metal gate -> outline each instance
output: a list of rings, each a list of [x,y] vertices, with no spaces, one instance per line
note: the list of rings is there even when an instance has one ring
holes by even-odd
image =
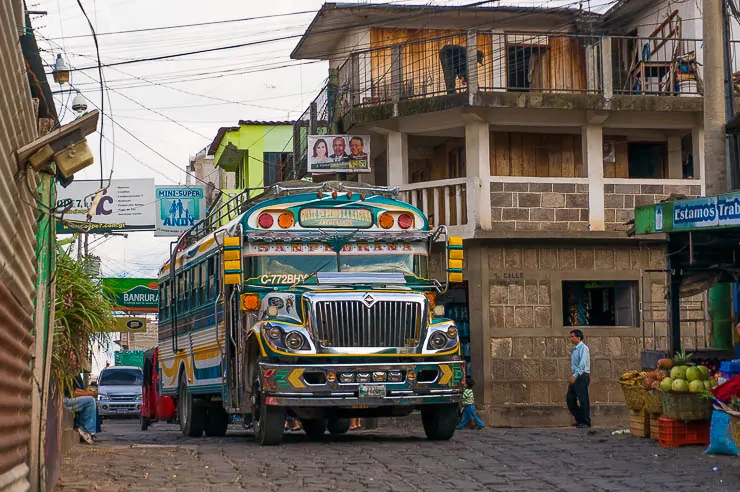
[[[37,135],[37,118],[32,99],[20,38],[25,23],[22,0],[4,0],[0,9],[0,59],[4,68],[0,73],[0,168],[0,215],[0,490],[25,491],[30,489],[28,457],[32,415],[31,408],[32,379],[31,364],[33,337],[33,320],[36,274],[36,199],[31,192],[38,184],[37,174],[18,167],[15,156],[16,149],[33,141]]]

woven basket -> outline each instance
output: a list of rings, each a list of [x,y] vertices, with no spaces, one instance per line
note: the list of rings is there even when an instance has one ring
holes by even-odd
[[[686,393],[669,393],[661,392],[663,408],[663,417],[673,419],[686,421],[703,420],[710,419],[713,407],[711,399],[701,398],[698,394]]]
[[[663,412],[663,406],[661,394],[663,392],[656,390],[648,390],[650,391],[645,391],[643,395],[645,408],[648,413],[654,415],[661,415]]]
[[[637,385],[628,385],[622,384],[622,388],[624,395],[626,403],[629,409],[638,411],[643,409],[645,404],[644,398],[643,394],[647,391],[641,386]]]
[[[740,431],[740,417],[735,416],[731,416],[731,425],[732,437],[736,445],[740,445]]]

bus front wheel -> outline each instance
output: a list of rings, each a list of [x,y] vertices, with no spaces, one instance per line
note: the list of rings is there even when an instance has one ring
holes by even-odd
[[[266,403],[266,397],[263,391],[262,377],[258,368],[254,369],[253,374],[255,374],[253,383],[251,396],[255,439],[260,446],[275,445],[280,443],[282,439],[284,430],[285,412],[284,407],[268,405]]]
[[[183,435],[190,437],[200,437],[204,430],[205,410],[204,406],[199,404],[187,390],[187,386],[186,377],[181,377],[180,384],[178,402],[178,413],[181,431]]]
[[[458,422],[458,408],[457,404],[435,404],[433,405],[426,405],[421,408],[422,421],[426,436],[430,440],[449,440],[453,435]]]

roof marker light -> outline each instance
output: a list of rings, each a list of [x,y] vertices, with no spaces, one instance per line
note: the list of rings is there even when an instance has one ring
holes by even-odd
[[[259,226],[263,228],[268,229],[273,226],[274,220],[271,214],[267,213],[264,213],[259,216],[258,221]]]
[[[397,220],[398,224],[401,229],[409,229],[413,224],[413,219],[411,215],[406,213],[403,213],[399,215]]]

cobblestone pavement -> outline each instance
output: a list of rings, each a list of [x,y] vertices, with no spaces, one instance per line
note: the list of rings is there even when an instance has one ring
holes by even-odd
[[[420,428],[406,430],[388,427],[333,437],[326,435],[322,442],[309,442],[302,433],[287,434],[282,446],[261,448],[254,443],[251,433],[234,427],[225,438],[184,438],[176,426],[157,422],[146,433],[139,430],[137,421],[106,421],[104,427],[104,440],[94,446],[77,445],[65,458],[58,491],[237,491],[323,491],[327,490],[418,491],[594,491],[740,491],[740,457],[704,455],[702,445],[664,450],[655,441],[627,435],[612,436],[611,429],[494,429],[458,431],[450,442],[427,442]]]

